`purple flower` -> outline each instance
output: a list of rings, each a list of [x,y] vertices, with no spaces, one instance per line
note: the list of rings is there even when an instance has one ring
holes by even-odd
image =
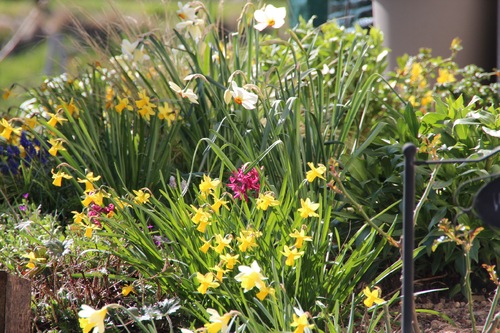
[[[255,167],[246,173],[245,171],[247,163],[240,168],[236,171],[233,172],[229,179],[229,184],[226,186],[231,189],[234,193],[234,198],[239,198],[243,200],[247,201],[250,194],[257,198],[260,190],[260,183],[258,170]]]
[[[20,205],[19,208],[19,210],[25,212],[27,210],[27,206],[23,204],[24,205]]]

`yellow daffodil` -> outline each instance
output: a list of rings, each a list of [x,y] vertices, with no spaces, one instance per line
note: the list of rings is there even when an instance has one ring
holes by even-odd
[[[152,109],[157,107],[156,105],[150,102],[150,97],[147,96],[145,91],[144,90],[138,93],[140,98],[140,99],[135,102],[136,105],[138,109],[138,112],[140,116],[148,121],[150,120],[150,116],[154,115],[155,113]]]
[[[299,316],[295,314],[293,314],[293,322],[289,325],[292,327],[296,327],[296,329],[292,332],[295,333],[303,333],[306,328],[311,329],[315,326],[313,324],[309,324],[308,321],[307,314],[305,313]]]
[[[456,80],[454,76],[449,70],[445,69],[439,69],[439,75],[437,79],[437,83],[442,84],[455,82]]]
[[[203,244],[199,249],[201,251],[205,254],[206,254],[211,247],[211,239],[207,241],[202,238],[199,238],[202,240]]]
[[[135,289],[133,285],[131,284],[129,285],[124,285],[122,288],[122,295],[124,296],[128,296],[131,292],[134,293],[135,293]]]
[[[60,187],[62,184],[62,178],[68,179],[72,179],[73,177],[70,175],[61,170],[58,170],[55,174],[53,168],[51,171],[53,180],[52,185]]]
[[[27,265],[26,263],[26,267],[30,269],[34,269],[36,266],[37,262],[43,261],[47,260],[45,258],[41,257],[37,257],[37,255],[32,251],[25,255],[23,256],[29,259],[29,261]]]
[[[133,190],[134,196],[135,194],[134,201],[135,203],[142,204],[148,203],[151,196],[150,194],[142,190]]]
[[[100,180],[101,176],[94,176],[93,172],[88,172],[86,175],[85,179],[83,179],[77,178],[77,182],[86,184],[85,185],[85,189],[84,192],[87,193],[95,190],[94,182]]]
[[[83,222],[87,217],[84,212],[82,212],[72,211],[73,215],[73,221],[75,224],[79,224]]]
[[[134,109],[133,108],[130,104],[129,106],[129,100],[127,97],[121,98],[118,96],[117,96],[119,103],[115,105],[115,110],[116,112],[121,114],[124,109],[126,109],[130,111]]]
[[[274,194],[273,192],[266,192],[265,194],[259,193],[259,197],[256,200],[257,209],[266,210],[267,210],[269,206],[276,206],[280,204],[280,202],[279,201],[275,199]]]
[[[274,6],[269,4],[262,9],[256,10],[254,13],[254,18],[257,23],[254,26],[255,29],[261,31],[268,27],[279,28],[283,26],[285,22],[286,14],[286,8],[284,7],[277,8]]]
[[[92,238],[93,232],[95,230],[100,230],[102,229],[98,226],[94,224],[90,224],[85,227],[85,231],[84,236],[87,238]]]
[[[311,236],[307,236],[306,237],[304,228],[303,227],[300,231],[300,232],[295,229],[292,234],[291,232],[289,235],[289,236],[296,239],[294,246],[295,248],[299,249],[303,247],[303,242],[306,241],[312,241],[312,237]]]
[[[21,130],[21,128],[16,128],[11,125],[6,119],[2,119],[0,123],[0,124],[3,128],[3,130],[0,134],[0,136],[4,137],[6,140],[10,140],[12,133],[19,135]]]
[[[50,117],[49,122],[48,120],[47,124],[53,127],[56,127],[57,124],[63,124],[64,121],[67,121],[67,119],[61,116],[60,117],[60,112],[57,112],[53,114],[51,113],[49,113]]]
[[[6,100],[10,97],[11,93],[11,89],[8,89],[7,88],[3,89],[4,92],[2,96],[4,100]]]
[[[259,292],[256,294],[257,298],[262,301],[269,295],[275,296],[275,289],[271,287],[265,285],[261,287]]]
[[[211,214],[203,209],[201,206],[201,208],[197,208],[193,206],[190,206],[195,210],[195,214],[191,217],[191,219],[197,226],[197,230],[203,233],[205,232],[207,225],[210,225],[210,222]]]
[[[243,230],[245,231],[240,231],[240,237],[236,237],[239,244],[238,247],[239,248],[241,252],[246,252],[247,250],[251,250],[254,247],[258,247],[258,246],[256,242],[256,238],[260,236],[262,234],[259,232],[255,232],[251,230]]]
[[[166,120],[169,127],[171,126],[174,121],[181,120],[182,118],[179,114],[179,112],[181,111],[172,109],[167,103],[164,103],[163,106],[159,106],[158,109],[158,118],[161,120]]]
[[[171,89],[181,97],[183,98],[187,98],[191,103],[195,104],[199,104],[197,100],[199,98],[198,97],[191,88],[187,88],[183,90],[178,85],[173,82],[169,81],[169,85]]]
[[[66,149],[62,146],[64,141],[62,139],[56,138],[51,138],[53,139],[49,139],[49,143],[51,146],[51,147],[48,152],[49,152],[50,155],[55,156],[57,155],[58,151],[65,151]]]
[[[103,200],[105,196],[104,192],[100,190],[96,191],[92,191],[85,193],[85,197],[82,201],[83,207],[87,207],[93,202],[97,205],[102,206],[103,204]]]
[[[218,235],[215,235],[216,241],[215,239],[216,246],[212,247],[215,252],[219,254],[221,254],[224,250],[224,248],[229,247],[227,248],[231,249],[230,244],[232,237],[225,237],[220,234],[216,234]]]
[[[228,324],[231,318],[231,314],[227,313],[222,316],[220,316],[218,312],[216,310],[208,308],[206,311],[210,314],[209,322],[204,325],[208,333],[212,333],[227,332]]]
[[[227,205],[228,201],[224,200],[221,198],[216,197],[215,194],[212,194],[212,195],[214,199],[214,203],[210,206],[213,211],[217,214],[219,214],[220,208],[220,207],[224,206],[228,211],[229,209],[229,207]]]
[[[294,266],[295,262],[295,260],[301,257],[304,253],[303,251],[298,252],[297,248],[290,249],[289,247],[285,245],[284,247],[284,251],[281,252],[286,258],[285,264],[288,266]]]
[[[301,217],[303,218],[312,217],[319,217],[319,216],[315,211],[320,207],[319,203],[317,203],[311,202],[309,198],[306,198],[306,200],[301,199],[301,208],[298,209],[298,213],[299,212]]]
[[[207,175],[203,175],[203,179],[200,184],[199,187],[202,197],[205,198],[214,191],[219,184],[220,184],[220,180],[217,179],[213,180],[208,176]]]
[[[374,303],[376,304],[380,304],[384,302],[386,302],[381,298],[380,297],[380,289],[375,287],[373,291],[371,291],[369,287],[367,287],[363,290],[363,294],[367,297],[364,301],[364,305],[367,307],[371,307]]]
[[[230,269],[231,270],[234,268],[235,264],[239,262],[238,257],[239,259],[239,255],[237,254],[235,255],[228,254],[224,255],[220,255],[220,257],[221,261],[225,264],[226,268]]]
[[[77,116],[79,115],[79,111],[78,107],[74,104],[74,100],[72,97],[69,103],[67,103],[60,99],[61,103],[58,107],[63,109],[67,110],[70,115],[73,116],[74,113],[76,117]]]
[[[256,104],[258,100],[258,96],[255,94],[246,90],[246,89],[239,87],[235,81],[231,81],[231,89],[228,89],[225,94],[224,97],[226,103],[229,103],[230,99],[232,98],[236,104],[241,105],[248,110],[252,110],[256,108]]]
[[[257,262],[254,260],[250,266],[239,265],[238,270],[241,272],[235,276],[235,280],[241,283],[241,287],[244,289],[244,293],[256,287],[259,289],[263,288],[265,286],[264,279],[268,279],[261,274],[261,270]]]
[[[317,169],[312,162],[307,163],[311,170],[306,172],[306,178],[309,183],[311,183],[317,178],[325,179],[323,175],[326,171],[326,167],[322,164],[318,164],[318,165]]]
[[[87,305],[82,305],[78,315],[80,318],[79,320],[80,326],[83,330],[84,333],[87,333],[94,328],[93,333],[105,333],[105,327],[104,320],[107,314],[107,307],[105,306],[97,311],[91,307]]]
[[[228,272],[229,272],[229,270],[225,270],[221,267],[219,265],[215,265],[212,269],[213,270],[216,272],[216,276],[217,280],[222,281],[223,277],[224,274]]]
[[[216,288],[220,285],[218,282],[214,282],[213,280],[214,278],[214,274],[210,272],[204,275],[198,272],[196,277],[200,285],[197,289],[201,294],[206,294],[208,288]]]

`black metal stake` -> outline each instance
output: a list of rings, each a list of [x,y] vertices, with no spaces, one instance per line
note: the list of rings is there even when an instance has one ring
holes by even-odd
[[[415,195],[415,167],[416,147],[413,143],[408,143],[403,146],[403,153],[405,158],[404,163],[404,181],[403,214],[403,237],[402,241],[403,249],[402,257],[403,263],[403,268],[402,273],[403,277],[402,286],[402,333],[412,333],[413,329],[412,325],[414,308],[414,289],[413,285],[414,277],[414,265],[413,261],[414,241],[414,223]]]

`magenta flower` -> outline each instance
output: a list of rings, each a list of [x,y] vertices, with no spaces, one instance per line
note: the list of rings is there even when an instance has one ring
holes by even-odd
[[[231,189],[234,193],[234,199],[239,198],[243,200],[247,201],[249,195],[258,196],[260,189],[260,183],[258,170],[254,167],[251,171],[245,172],[246,164],[240,168],[236,171],[233,172],[229,179],[229,184],[226,186]]]

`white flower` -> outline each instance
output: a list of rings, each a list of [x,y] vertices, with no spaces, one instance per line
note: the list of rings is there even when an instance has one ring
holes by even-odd
[[[259,9],[254,12],[254,18],[257,23],[254,28],[261,31],[268,27],[279,28],[284,25],[285,21],[286,13],[286,8],[284,7],[277,8],[272,5],[266,5],[264,9]]]
[[[260,273],[261,270],[256,261],[254,260],[249,268],[249,266],[240,265],[238,268],[240,273],[235,276],[235,281],[241,282],[241,285],[244,289],[244,293],[256,287],[260,290],[263,287],[265,287],[265,284],[263,280],[268,279]]]
[[[183,98],[187,98],[190,102],[195,104],[199,104],[197,100],[198,96],[196,95],[192,89],[188,88],[183,90],[179,86],[174,83],[170,81],[169,80],[169,85],[171,89]]]
[[[197,41],[202,37],[203,33],[204,21],[201,19],[195,19],[191,20],[187,20],[176,24],[176,29],[181,30],[186,29],[187,33],[191,35],[191,37]]]
[[[122,54],[128,58],[128,59],[132,59],[133,58],[133,54],[139,42],[137,41],[136,41],[132,43],[128,40],[127,39],[123,39],[122,41],[121,48]]]
[[[104,320],[106,316],[107,312],[107,308],[106,306],[101,309],[96,310],[91,307],[87,305],[82,305],[81,308],[82,309],[78,314],[80,323],[80,327],[85,331],[83,332],[89,332],[93,327],[93,333],[105,333],[105,327]]]
[[[234,102],[238,104],[243,106],[246,110],[251,110],[256,108],[256,104],[258,100],[258,96],[257,95],[242,88],[237,86],[236,82],[232,81],[232,86],[231,90],[226,90],[224,97],[225,102],[228,104],[232,95]]]
[[[185,20],[196,20],[197,18],[195,9],[188,3],[184,5],[183,6],[181,2],[178,2],[179,11],[178,9],[176,13],[180,19]]]

